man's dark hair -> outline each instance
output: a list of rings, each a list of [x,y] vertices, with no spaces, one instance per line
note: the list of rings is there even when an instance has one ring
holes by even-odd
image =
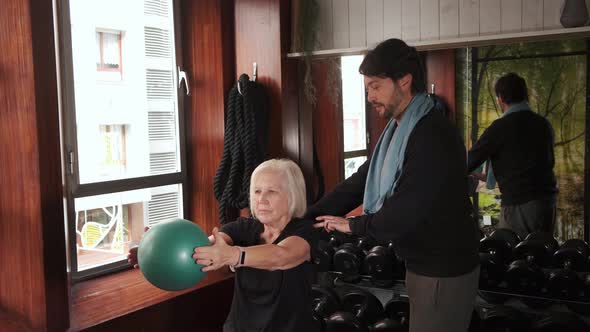
[[[397,39],[388,39],[378,45],[373,49],[367,53],[359,68],[359,73],[365,76],[387,77],[395,81],[401,78],[407,74],[411,74],[413,78],[412,81],[411,92],[414,94],[426,91],[425,83],[424,72],[420,58],[415,48],[407,45],[404,41]]]
[[[506,104],[518,103],[519,102],[528,101],[528,95],[526,83],[524,79],[515,73],[508,73],[497,80],[494,87],[496,96],[498,96],[502,98]]]

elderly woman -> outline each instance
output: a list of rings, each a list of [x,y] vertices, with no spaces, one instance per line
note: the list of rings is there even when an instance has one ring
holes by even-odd
[[[214,229],[211,238],[212,246],[196,248],[193,257],[198,264],[206,265],[202,271],[209,271],[228,266],[236,271],[234,294],[231,310],[222,331],[320,331],[312,316],[310,292],[313,269],[310,254],[316,238],[312,221],[300,219],[306,209],[306,196],[304,179],[300,168],[292,161],[284,159],[273,159],[262,163],[252,173],[250,187],[250,207],[253,218],[241,218],[225,225],[220,230]]]

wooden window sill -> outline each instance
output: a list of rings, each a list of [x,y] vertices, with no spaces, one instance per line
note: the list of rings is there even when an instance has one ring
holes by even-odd
[[[70,331],[79,331],[130,313],[162,302],[167,300],[214,284],[233,277],[232,273],[225,269],[207,273],[203,279],[194,287],[183,291],[171,292],[161,290],[148,283],[143,277],[139,270],[134,269],[78,283],[73,286],[70,309]]]

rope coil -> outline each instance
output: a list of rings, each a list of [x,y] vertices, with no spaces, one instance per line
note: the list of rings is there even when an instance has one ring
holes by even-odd
[[[223,154],[214,179],[214,194],[219,203],[219,216],[221,224],[227,223],[226,212],[228,208],[242,209],[249,206],[249,195],[250,177],[253,171],[266,157],[268,119],[269,111],[268,97],[262,85],[249,79],[248,75],[242,74],[236,84],[230,91],[226,107],[225,120],[224,145]]]

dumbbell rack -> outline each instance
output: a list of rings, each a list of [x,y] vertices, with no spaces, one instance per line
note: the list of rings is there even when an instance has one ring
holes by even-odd
[[[507,292],[484,290],[479,290],[476,300],[476,309],[480,314],[482,310],[494,308],[497,304],[488,302],[483,298],[489,298],[493,296],[506,298],[501,304],[516,309],[529,317],[533,317],[548,313],[559,312],[573,312],[580,318],[590,325],[590,302],[571,301],[558,299],[518,294]],[[351,286],[360,288],[370,292],[374,295],[385,305],[390,299],[408,297],[404,280],[393,280],[389,286],[376,286],[373,281],[371,276],[365,275],[361,275],[357,281],[353,282],[345,281],[342,273],[334,271],[318,272],[317,284],[324,287],[332,287]],[[551,304],[539,309],[535,309],[529,306],[524,304],[523,299],[546,302]],[[574,312],[565,305],[566,303],[577,305],[581,310]]]

